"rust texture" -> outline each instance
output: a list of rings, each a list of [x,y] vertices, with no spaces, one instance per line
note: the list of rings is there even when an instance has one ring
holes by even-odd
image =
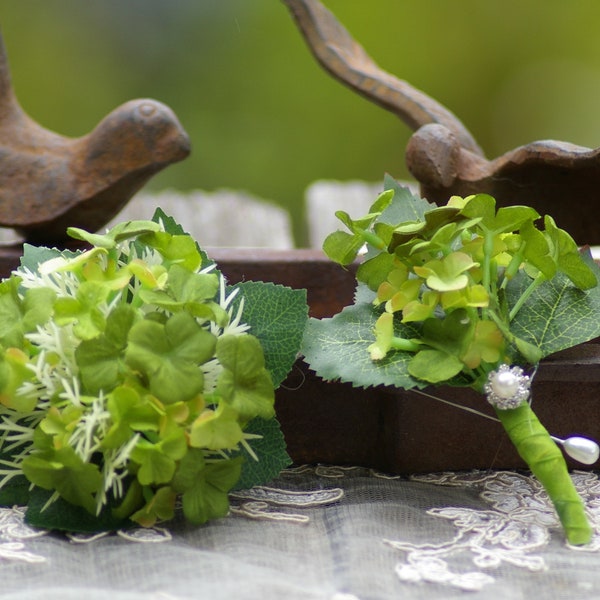
[[[422,196],[441,205],[452,195],[464,196],[475,193],[488,193],[494,196],[500,205],[524,204],[532,206],[542,214],[549,214],[581,244],[600,244],[600,227],[595,219],[580,217],[595,214],[598,206],[598,188],[600,184],[600,149],[592,149],[554,140],[539,141],[514,149],[495,159],[488,160],[473,137],[459,119],[442,105],[414,87],[381,69],[330,12],[317,0],[283,0],[290,10],[309,47],[322,66],[333,76],[358,93],[398,116],[415,131],[406,148],[406,166],[420,184]],[[576,199],[576,212],[570,199]]]
[[[65,137],[44,128],[29,117],[20,106],[13,91],[4,44],[0,36],[0,226],[15,228],[27,241],[55,243],[63,239],[67,226],[78,226],[94,232],[106,224],[151,177],[169,164],[184,159],[190,152],[189,138],[171,109],[158,101],[147,99],[132,100],[118,107],[104,118],[91,133],[79,138]]]

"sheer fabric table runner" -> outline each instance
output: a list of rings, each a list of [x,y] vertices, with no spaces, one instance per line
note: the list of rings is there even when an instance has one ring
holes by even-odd
[[[5,508],[0,516],[0,597],[13,599],[110,600],[264,599],[311,600],[449,599],[469,596],[493,599],[538,597],[571,600],[600,597],[599,538],[584,549],[567,548],[555,517],[539,485],[527,475],[511,472],[441,473],[410,478],[391,477],[362,468],[330,467],[302,467],[285,471],[272,485],[232,495],[230,516],[196,528],[175,519],[168,527],[109,535],[92,540],[30,530],[22,525],[22,512]],[[594,525],[600,530],[600,483],[594,473],[574,473],[573,477],[586,502]]]

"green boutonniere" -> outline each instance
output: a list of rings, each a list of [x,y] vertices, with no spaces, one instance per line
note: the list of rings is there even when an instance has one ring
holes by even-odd
[[[268,481],[290,462],[274,413],[274,393],[295,360],[307,316],[305,293],[276,285],[250,282],[229,287],[215,265],[169,217],[158,211],[153,220],[122,223],[101,236],[73,228],[68,233],[90,245],[88,250],[74,253],[26,246],[20,269],[0,285],[0,501],[5,504],[28,504],[27,519],[32,524],[58,529],[92,531],[112,529],[133,524],[149,525],[173,517],[177,500],[181,500],[184,516],[194,524],[227,514],[229,490]]]
[[[416,197],[387,177],[386,188],[364,218],[354,219],[342,211],[336,213],[348,230],[330,234],[323,248],[334,261],[348,266],[366,245],[366,251],[357,271],[358,286],[354,304],[330,319],[310,319],[302,348],[307,362],[323,379],[349,381],[360,387],[387,385],[410,389],[440,384],[470,387],[485,394],[522,457],[550,494],[571,544],[587,543],[592,535],[582,504],[571,482],[563,456],[553,439],[538,421],[528,401],[530,381],[542,357],[600,336],[600,303],[599,270],[589,255],[580,253],[573,239],[547,215],[539,229],[540,214],[528,206],[496,207],[495,199],[482,193],[465,198],[454,197],[440,208]],[[597,458],[597,446],[590,441],[588,456]],[[573,443],[565,445],[567,450],[574,446],[581,459],[581,447]]]

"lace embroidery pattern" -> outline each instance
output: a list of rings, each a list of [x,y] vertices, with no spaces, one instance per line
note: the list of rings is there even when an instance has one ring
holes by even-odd
[[[11,508],[0,508],[0,562],[6,560],[14,560],[32,563],[46,562],[46,557],[34,554],[26,550],[25,543],[29,540],[47,535],[49,530],[34,528],[24,522],[25,508],[16,506]],[[158,527],[151,528],[136,528],[118,531],[117,535],[132,542],[157,543],[171,540],[172,536],[168,530]],[[93,542],[107,536],[109,532],[91,534],[77,533],[68,533],[64,536],[72,543],[80,544]]]
[[[26,550],[25,541],[46,535],[46,531],[34,529],[24,523],[24,510],[18,507],[11,508],[0,508],[0,561],[13,560],[31,563],[45,562],[46,559],[42,556],[34,554]]]
[[[435,582],[466,590],[478,590],[495,581],[492,576],[479,570],[463,573],[453,571],[447,559],[459,553],[469,553],[474,566],[480,569],[490,569],[505,563],[532,571],[542,571],[547,569],[544,558],[535,552],[543,549],[549,542],[551,530],[559,528],[558,518],[543,488],[534,478],[514,472],[498,472],[489,474],[476,472],[464,474],[448,473],[414,476],[412,480],[440,485],[455,486],[474,486],[481,490],[481,496],[491,507],[490,511],[459,507],[432,508],[427,513],[436,517],[450,520],[458,531],[451,540],[438,544],[414,544],[409,542],[386,540],[387,544],[404,553],[404,560],[396,566],[396,573],[403,582]],[[600,483],[596,474],[576,472],[572,476],[578,491],[586,504],[590,519],[596,531],[600,531]],[[597,532],[592,543],[584,547],[569,547],[578,551],[593,552],[600,550],[600,536]]]
[[[230,512],[235,515],[243,516],[253,519],[260,519],[298,523],[308,523],[310,519],[309,515],[298,513],[291,513],[279,510],[280,508],[307,509],[332,504],[340,500],[345,492],[340,488],[309,491],[298,491],[262,486],[257,486],[251,489],[239,491],[230,494]]]

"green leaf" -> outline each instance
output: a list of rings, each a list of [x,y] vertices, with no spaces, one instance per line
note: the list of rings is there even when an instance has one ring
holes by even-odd
[[[0,404],[10,409],[21,411],[26,413],[34,409],[38,400],[34,394],[20,392],[22,384],[33,379],[34,375],[29,367],[29,360],[26,354],[17,348],[11,347],[0,354]]]
[[[241,472],[242,457],[214,462],[206,465],[201,450],[191,449],[181,461],[178,471],[173,482],[174,489],[182,492],[182,504],[185,517],[194,524],[202,524],[210,519],[222,517],[228,513],[229,507],[228,493],[238,480]]]
[[[511,330],[514,335],[540,348],[543,356],[580,344],[600,336],[600,286],[585,291],[578,289],[563,273],[558,273],[554,278],[539,285],[519,311],[511,323]],[[514,305],[529,285],[531,280],[521,272],[507,286],[507,299],[510,306]],[[587,265],[598,279],[600,270],[590,257],[586,257]]]
[[[425,349],[417,353],[409,363],[409,371],[412,376],[420,380],[435,384],[444,382],[450,380],[460,373],[464,366],[462,362],[457,356],[440,350],[430,349]]]
[[[187,451],[187,445],[183,430],[175,429],[172,434],[156,443],[143,439],[139,440],[130,455],[131,460],[141,466],[137,473],[137,480],[143,485],[156,485],[170,482],[175,472],[176,462],[184,457]]]
[[[174,517],[175,510],[176,494],[169,486],[164,486],[159,488],[154,492],[145,487],[145,492],[148,497],[146,505],[132,515],[131,519],[144,527],[151,527],[158,521],[169,520]]]
[[[369,353],[372,360],[383,360],[391,348],[394,332],[394,314],[384,311],[378,319],[375,325],[375,340],[368,348]]]
[[[424,213],[433,209],[437,206],[413,194],[408,187],[401,184],[388,174],[384,175],[384,189],[394,191],[394,196],[390,205],[384,210],[379,219],[380,222],[396,224],[411,221],[419,221],[424,220]]]
[[[56,295],[54,291],[48,288],[31,288],[24,291],[23,299],[19,296],[21,278],[12,276],[0,284],[0,343],[5,347],[23,348],[23,335],[36,330],[37,326],[45,323],[52,316],[53,305]]]
[[[247,440],[253,451],[260,458],[257,462],[243,446],[240,452],[244,459],[242,466],[241,476],[232,489],[248,489],[256,485],[264,485],[280,475],[281,471],[290,465],[292,461],[287,453],[285,440],[277,419],[269,419],[255,418],[245,427],[244,434],[260,435],[260,438]]]
[[[105,234],[91,233],[78,227],[71,227],[67,228],[67,234],[72,238],[86,242],[93,246],[100,248],[111,249],[115,247],[117,243],[128,239],[137,237],[151,232],[155,232],[159,230],[158,224],[152,221],[144,220],[136,220],[123,222],[117,224]]]
[[[190,446],[198,448],[206,448],[212,450],[234,449],[243,438],[244,434],[238,422],[238,414],[225,403],[220,403],[216,410],[205,410],[192,424],[189,433],[189,442]]]
[[[366,387],[382,385],[391,385],[407,389],[424,386],[422,382],[418,381],[409,374],[408,365],[415,353],[402,351],[391,352],[383,359],[376,362],[371,360],[368,349],[375,339],[374,333],[376,322],[381,312],[374,307],[371,302],[360,302],[345,308],[331,319],[309,319],[303,340],[302,349],[306,363],[322,378],[329,381],[339,380],[343,382],[350,382],[357,387]],[[419,337],[418,332],[410,326],[400,324],[395,321],[395,336],[407,339]]]
[[[466,272],[479,265],[468,255],[462,252],[453,252],[441,259],[435,259],[422,266],[414,266],[413,270],[418,275],[426,279],[427,285],[433,290],[443,292],[462,290],[469,284],[469,278]]]
[[[496,214],[496,200],[491,196],[487,194],[477,194],[469,198],[462,211],[462,215],[472,219],[480,219],[480,224],[490,231],[494,230]]]
[[[139,293],[141,299],[148,304],[153,304],[169,311],[174,312],[185,309],[195,316],[217,321],[221,312],[215,310],[215,304],[211,302],[219,290],[219,277],[214,273],[192,273],[186,268],[178,264],[174,264],[168,269],[167,290],[152,290],[142,289]]]
[[[0,506],[7,507],[20,506],[24,506],[28,504],[30,496],[30,490],[31,484],[24,476],[19,474],[13,477],[5,483],[3,485],[0,489]],[[6,458],[6,456],[3,452],[2,458]]]
[[[243,296],[244,306],[242,321],[250,325],[250,333],[259,340],[263,350],[266,368],[271,375],[274,388],[278,387],[288,374],[297,357],[307,320],[308,310],[305,290],[295,290],[284,286],[268,283],[247,281],[232,287],[240,290],[233,303],[234,315]]]
[[[80,284],[75,298],[63,297],[58,298],[54,304],[55,320],[58,325],[64,325],[71,322],[75,323],[73,330],[76,336],[83,340],[90,339],[97,336],[104,330],[105,322],[103,314],[98,305],[106,301],[110,291],[108,287],[100,282],[92,281],[85,281]]]
[[[21,268],[26,268],[33,272],[37,272],[39,265],[49,260],[62,256],[74,256],[80,253],[78,252],[61,251],[55,248],[49,248],[41,246],[36,246],[26,243],[23,246],[23,253],[20,262]]]
[[[502,207],[498,209],[493,226],[493,230],[495,234],[504,233],[509,233],[518,230],[524,223],[536,221],[540,216],[532,207],[516,205],[514,206]]]
[[[178,264],[191,272],[195,271],[202,265],[202,256],[196,243],[192,237],[188,235],[174,235],[166,232],[158,231],[144,235],[139,238],[140,242],[158,250],[168,264]]]
[[[140,372],[148,379],[150,391],[166,404],[189,400],[203,390],[204,380],[200,365],[212,358],[216,343],[216,337],[200,327],[192,316],[182,311],[170,317],[164,325],[155,321],[146,319],[135,323],[129,333],[129,341],[126,351],[126,362],[131,368]]]
[[[323,243],[323,251],[332,261],[344,266],[351,264],[356,258],[359,250],[364,245],[364,241],[361,237],[339,230],[328,235]]]
[[[91,340],[85,340],[80,343],[75,352],[76,361],[80,369],[81,379],[86,392],[90,394],[97,394],[102,390],[107,393],[123,381],[123,376],[126,371],[124,355],[127,344],[127,336],[137,317],[135,310],[127,305],[120,305],[107,316],[105,333]]]
[[[102,484],[102,477],[97,465],[84,462],[69,445],[57,450],[50,450],[26,456],[22,462],[22,470],[29,481],[35,485],[47,490],[56,490],[65,501],[84,508],[93,515],[96,509],[95,494],[100,491]]]
[[[223,367],[223,371],[219,376],[217,382],[217,391],[240,416],[244,420],[260,416],[270,419],[274,414],[274,387],[269,373],[264,366],[264,358],[261,345],[258,339],[250,335],[229,335],[225,334],[218,339],[216,349],[216,356]]]
[[[380,252],[373,257],[360,264],[356,273],[357,280],[362,282],[368,285],[370,289],[375,290],[385,281],[389,273],[393,268],[395,259],[394,255],[387,252]]]
[[[92,514],[82,507],[68,502],[61,497],[48,504],[48,502],[54,492],[34,487],[30,494],[25,517],[25,522],[33,527],[50,530],[71,532],[94,533],[108,531],[115,531],[131,527],[133,523],[126,517],[114,517],[109,505],[98,515]]]
[[[175,221],[172,217],[168,215],[158,206],[151,220],[157,223],[162,223],[165,231],[172,235],[185,235],[187,233],[180,224]],[[202,265],[205,268],[216,263],[212,260],[211,260],[201,248],[197,247],[197,249],[201,257]],[[213,270],[213,273],[218,272]]]
[[[146,398],[142,398],[134,388],[126,386],[119,386],[108,395],[106,406],[112,417],[112,424],[104,436],[102,443],[102,448],[118,448],[130,440],[134,432],[158,431],[160,427],[160,420],[161,416],[154,406]]]

